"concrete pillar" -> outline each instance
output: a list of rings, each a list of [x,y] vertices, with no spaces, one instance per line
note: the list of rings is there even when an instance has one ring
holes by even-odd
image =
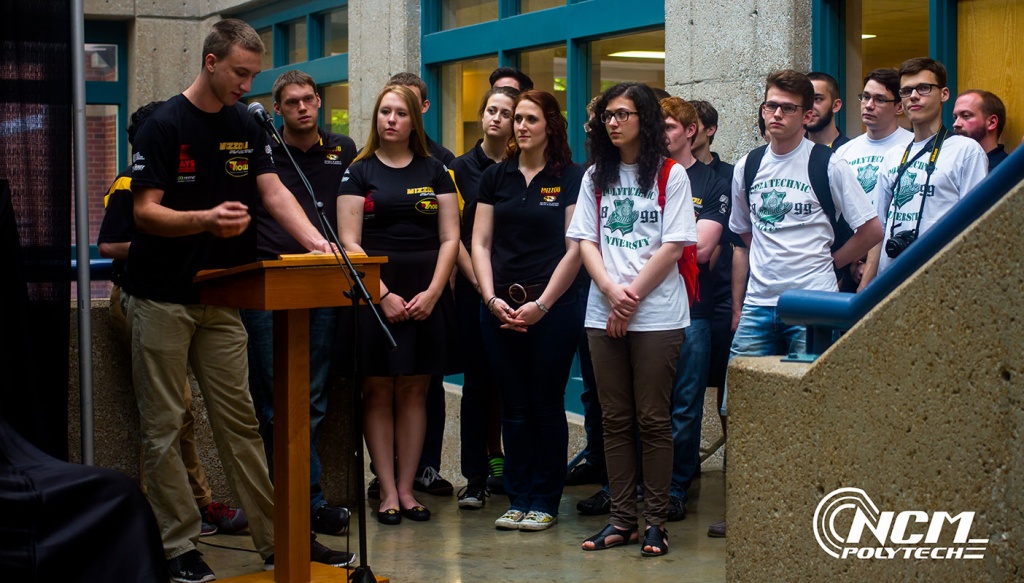
[[[416,0],[396,0],[391,2],[353,2],[349,4],[349,83],[350,135],[365,138],[371,127],[374,103],[379,92],[392,74],[405,71],[420,74],[420,2]]]
[[[762,142],[756,124],[757,107],[763,100],[765,76],[773,70],[791,68],[803,71],[809,70],[811,53],[811,7],[807,0],[744,0],[740,1],[670,0],[665,5],[666,85],[670,93],[689,99],[703,99],[712,103],[720,114],[719,127],[712,147],[725,161],[732,162]]]

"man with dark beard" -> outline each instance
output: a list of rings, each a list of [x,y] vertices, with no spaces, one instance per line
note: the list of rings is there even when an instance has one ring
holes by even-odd
[[[850,140],[836,126],[833,117],[842,109],[842,103],[838,82],[831,75],[821,72],[812,72],[807,75],[811,80],[814,87],[814,98],[811,121],[804,126],[807,132],[807,138],[814,143],[826,145],[835,150]]]
[[[1003,145],[998,143],[1006,121],[1006,109],[1001,99],[991,92],[982,90],[968,90],[960,94],[955,103],[953,114],[953,132],[971,138],[978,142],[987,153],[989,164],[989,173],[1008,156]]]

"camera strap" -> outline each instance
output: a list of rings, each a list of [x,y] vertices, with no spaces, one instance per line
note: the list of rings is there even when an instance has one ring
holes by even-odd
[[[908,161],[909,155],[913,145],[913,141],[908,145],[903,156],[893,184],[893,190],[898,189],[904,174],[911,164],[927,152],[930,152],[929,161],[926,167],[926,180],[921,193],[922,199],[914,232],[920,235],[920,228],[931,176],[934,171],[941,147],[949,132],[943,124],[936,135],[916,154]],[[895,221],[890,230],[890,237],[894,235]],[[896,204],[894,196],[890,204]]]

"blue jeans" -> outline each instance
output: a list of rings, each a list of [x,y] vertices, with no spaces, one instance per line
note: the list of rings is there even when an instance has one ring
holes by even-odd
[[[328,404],[327,386],[331,378],[332,355],[338,316],[338,308],[319,308],[310,310],[310,478],[311,509],[315,509],[327,503],[320,485],[321,466],[317,450],[318,437]],[[273,311],[240,310],[242,321],[248,334],[249,384],[268,461],[272,465],[273,452]]]
[[[691,320],[690,326],[685,331],[685,336],[676,365],[672,389],[672,427],[674,448],[671,495],[686,501],[688,489],[693,479],[700,471],[699,452],[704,402],[710,363],[711,333],[711,319],[700,318]]]
[[[575,290],[568,290],[539,322],[530,327],[526,333],[500,329],[499,321],[482,305],[480,311],[482,338],[502,400],[502,431],[505,449],[504,470],[504,485],[510,500],[510,508],[525,512],[533,510],[557,515],[566,475],[568,432],[564,401],[565,390],[582,323]]]
[[[492,404],[499,398],[484,348],[481,333],[481,297],[465,278],[459,275],[456,281],[455,294],[459,328],[460,356],[464,373],[463,391],[460,405],[461,471],[466,480],[485,479],[490,471],[488,461],[488,435],[490,427]]]
[[[730,360],[736,356],[759,356],[784,355],[794,352],[804,352],[806,343],[806,327],[784,324],[779,317],[777,306],[758,306],[743,304],[741,315],[730,352]],[[727,386],[721,409],[722,416],[727,415]]]
[[[581,400],[584,411],[584,427],[586,438],[586,443],[581,455],[586,463],[593,465],[601,470],[601,484],[607,484],[607,473],[604,454],[604,444],[602,422],[602,410],[597,391],[587,334],[584,328],[581,333],[577,351],[583,385]],[[581,286],[580,300],[578,306],[585,318],[589,290],[589,286]]]

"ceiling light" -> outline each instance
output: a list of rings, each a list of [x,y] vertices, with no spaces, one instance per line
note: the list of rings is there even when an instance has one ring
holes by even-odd
[[[862,40],[865,39],[872,39],[877,37],[877,35],[871,34],[862,34],[861,36]]]
[[[652,59],[665,60],[665,51],[645,51],[637,50],[635,51],[622,51],[610,54],[609,57],[618,58]]]

